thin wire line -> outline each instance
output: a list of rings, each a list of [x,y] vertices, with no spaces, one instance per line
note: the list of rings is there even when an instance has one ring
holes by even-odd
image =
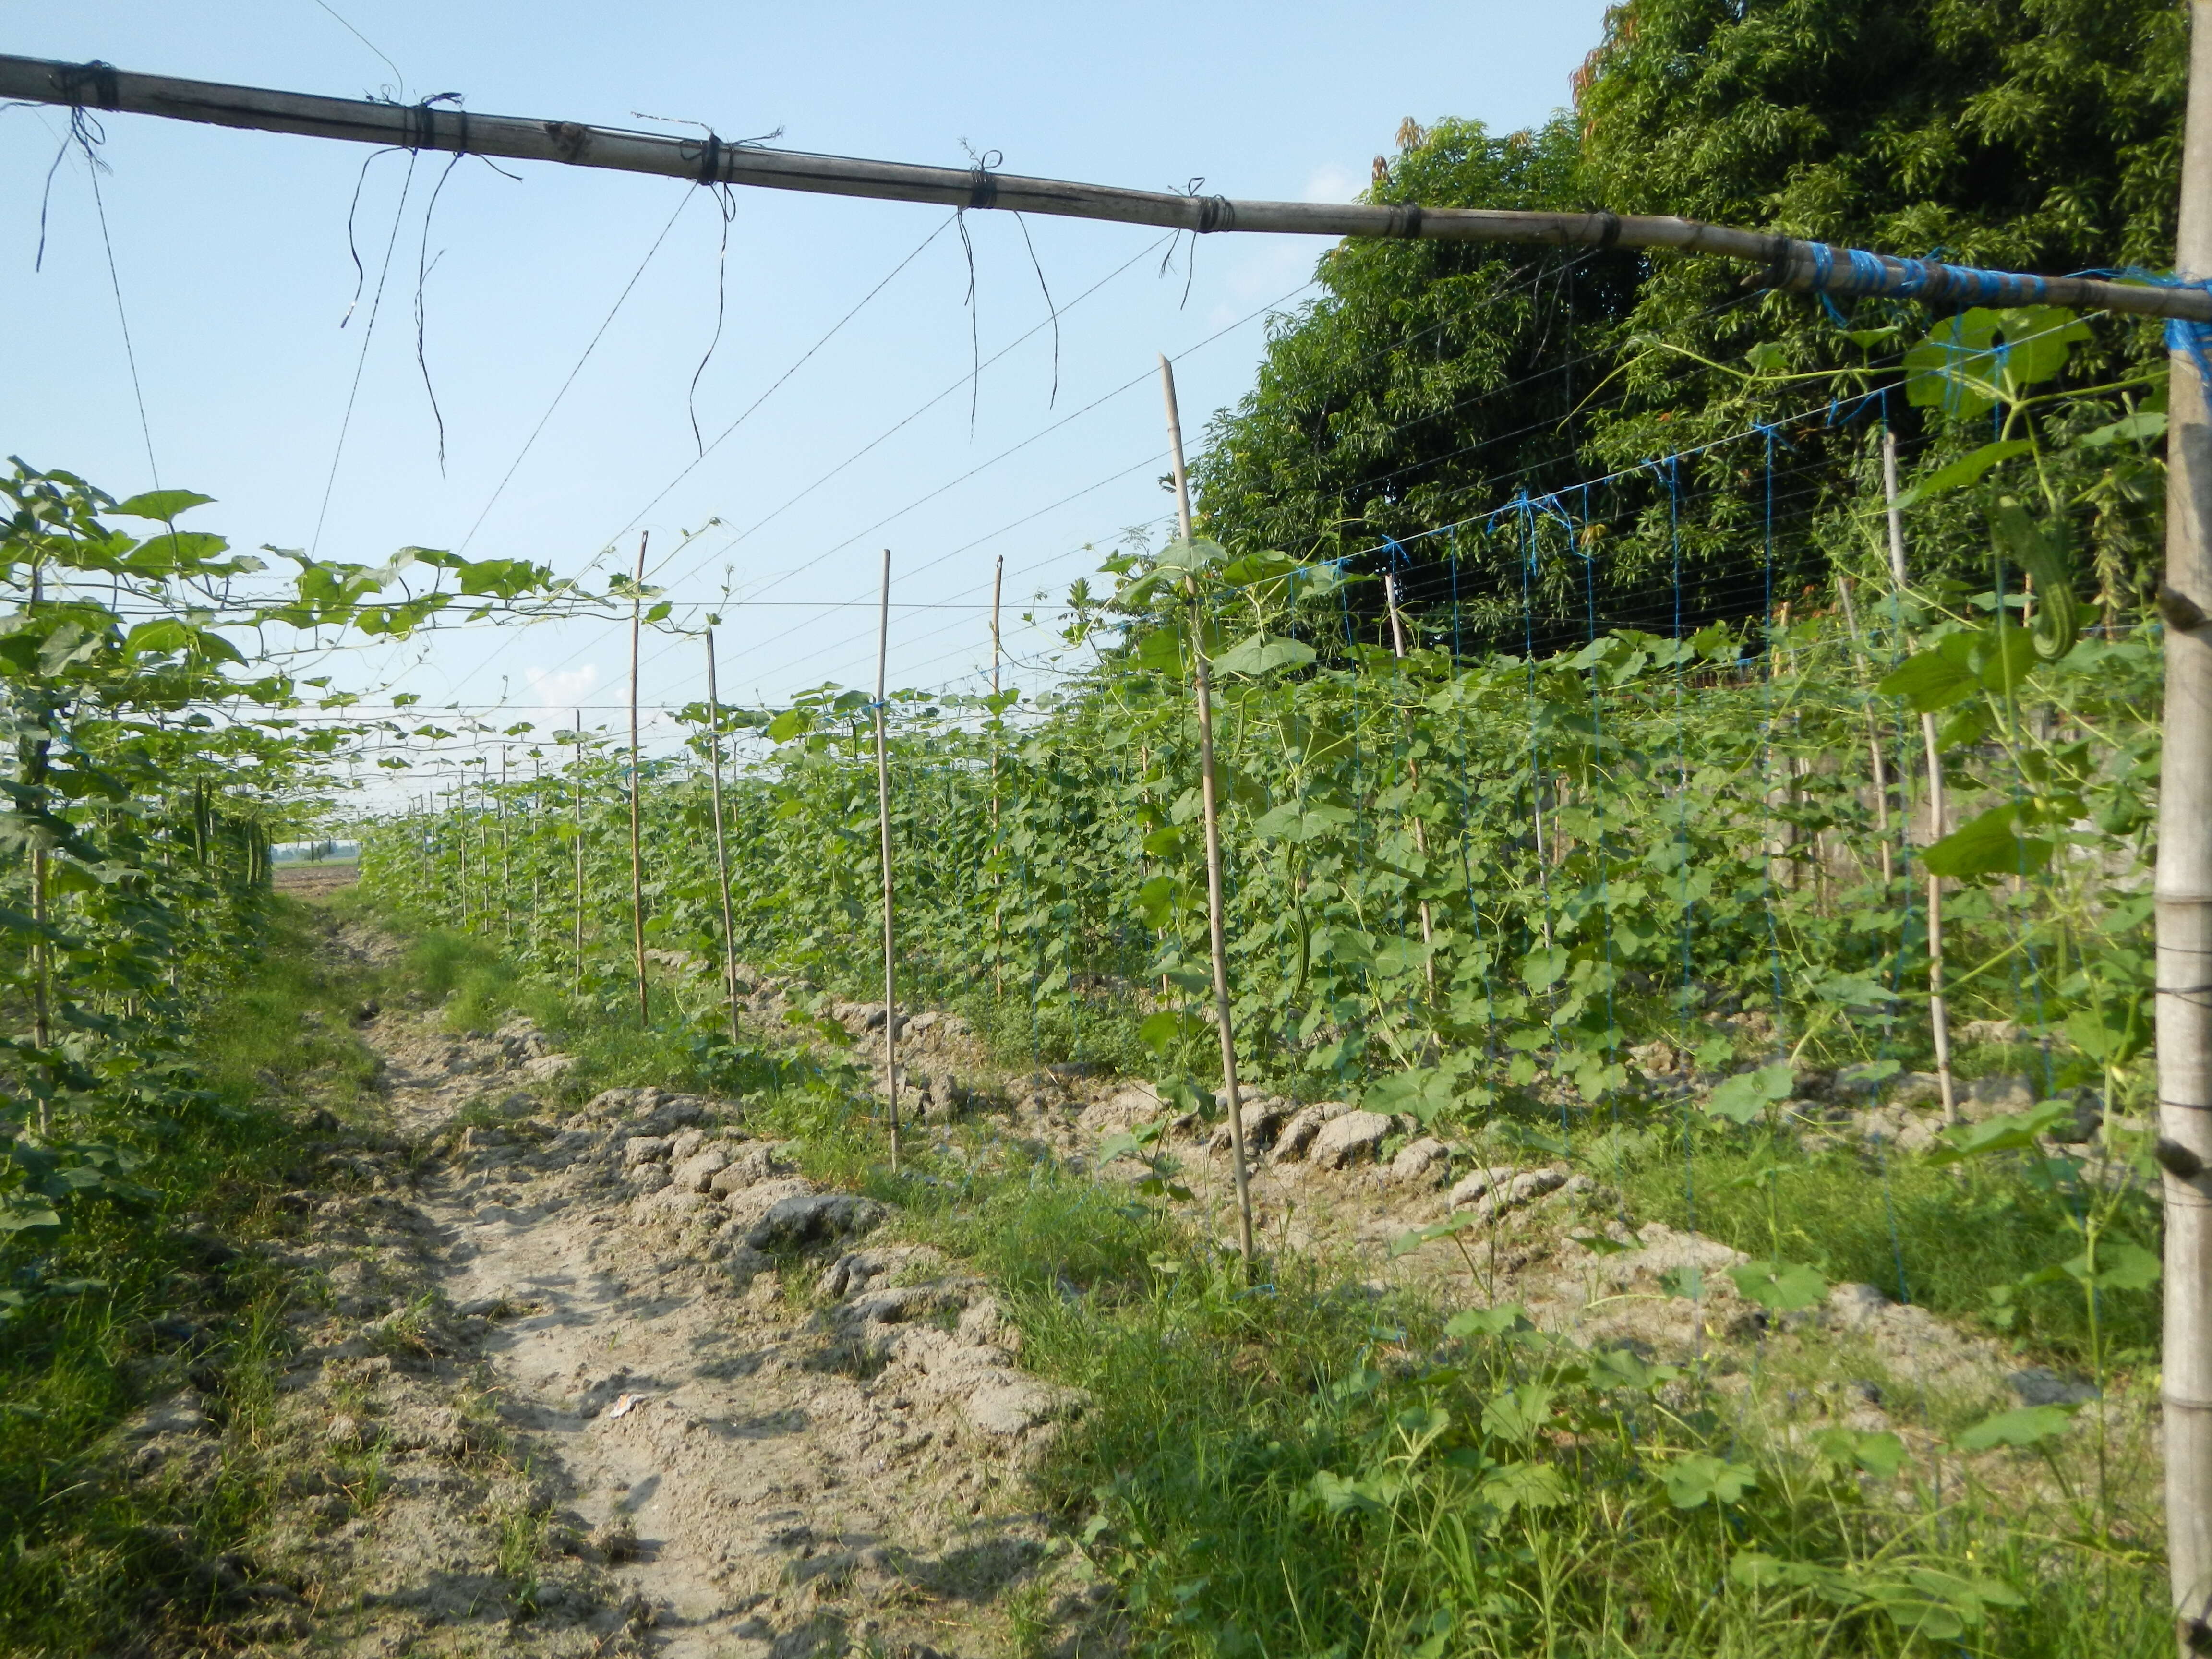
[[[1041,322],[1016,337],[1005,347],[926,402],[745,529],[736,533],[671,581],[684,580],[754,534],[881,445],[937,404],[1052,324]],[[1071,310],[1141,261],[1151,250],[1148,246],[1103,276],[1063,309]],[[651,574],[657,575],[678,554],[673,550]]]
[[[691,460],[609,539],[615,540],[626,534],[732,434],[801,368],[833,339],[863,309],[940,236],[952,222],[949,218],[936,228],[841,318],[731,422],[704,451]]]
[[[372,303],[337,437],[309,550],[310,558],[315,556],[319,549],[343,452],[392,257],[403,221],[417,154],[410,150],[408,167]]]
[[[456,553],[465,551],[475,538],[492,509],[561,404],[665,240],[696,193],[696,187],[684,183],[678,205],[646,252],[514,459],[456,549]]]
[[[397,82],[394,91],[396,98],[404,99],[405,77],[394,61],[349,21],[323,0],[313,0],[316,4],[382,61],[392,70]]]
[[[161,479],[130,328],[101,191],[98,181],[100,163],[84,135],[73,118],[72,130],[88,160],[89,175],[125,349],[153,485],[159,490]]]
[[[1041,429],[963,475],[913,501],[882,520],[753,590],[755,594],[763,593],[823,562],[838,551],[983,471],[1036,441],[1137,386],[1152,381],[1155,371],[1149,369],[1066,416]],[[907,578],[921,574],[1015,528],[1162,459],[1165,452],[1157,452],[1139,461],[913,568]],[[1259,318],[1277,311],[1284,302],[1314,283],[1310,278],[1276,299],[1215,331],[1178,354],[1176,361],[1185,359]],[[851,641],[842,641],[822,649],[821,655],[838,650]],[[656,653],[652,661],[667,654],[672,646]]]

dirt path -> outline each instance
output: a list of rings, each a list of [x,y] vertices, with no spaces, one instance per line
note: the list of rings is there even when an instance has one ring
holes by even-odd
[[[1048,1615],[1042,1526],[1006,1505],[1010,1477],[1081,1401],[1020,1374],[981,1287],[922,1248],[861,1245],[880,1207],[814,1188],[744,1128],[739,1108],[655,1090],[611,1091],[556,1123],[541,1098],[560,1063],[526,1025],[456,1040],[423,1013],[393,1011],[359,1023],[360,1036],[382,1057],[394,1134],[336,1134],[325,1167],[337,1195],[295,1194],[303,1236],[292,1258],[329,1285],[327,1306],[306,1317],[283,1412],[305,1504],[275,1546],[312,1613],[275,1615],[266,1633],[363,1653],[634,1651],[782,1659],[860,1646],[908,1656],[1008,1650],[1011,1618]]]
[[[457,1037],[422,1008],[365,1011],[355,1030],[383,1061],[378,1128],[323,1127],[294,1194],[286,1260],[316,1294],[295,1316],[272,1426],[289,1499],[264,1546],[216,1587],[239,1609],[233,1632],[271,1649],[365,1655],[617,1654],[804,1659],[866,1650],[874,1659],[1093,1654],[1119,1646],[1112,1600],[1021,1506],[1024,1471],[1085,1401],[1026,1375],[986,1286],[925,1246],[898,1242],[900,1218],[859,1195],[817,1189],[737,1104],[650,1089],[607,1090],[579,1109],[559,1104],[566,1060],[527,1021]],[[1951,1393],[1998,1399],[2023,1386],[1993,1346],[1856,1285],[1772,1329],[1727,1278],[1741,1255],[1698,1235],[1621,1226],[1608,1193],[1564,1168],[1468,1170],[1443,1144],[1417,1139],[1380,1162],[1391,1121],[1347,1106],[1254,1100],[1248,1122],[1267,1150],[1252,1185],[1268,1235],[1333,1260],[1379,1295],[1403,1285],[1450,1303],[1521,1300],[1546,1329],[1709,1367],[1724,1393],[1766,1372],[1783,1380],[1792,1414],[1929,1438],[1925,1399]],[[1095,1167],[1103,1137],[1164,1111],[1150,1090],[1072,1066],[998,1076],[957,1019],[923,1014],[908,1023],[921,1133],[968,1115],[1007,1146]],[[207,1472],[219,1431],[188,1389],[149,1410],[131,1435],[135,1472]],[[1162,1143],[1203,1191],[1194,1219],[1223,1223],[1224,1137],[1194,1120]],[[1482,1222],[1465,1258],[1441,1243],[1401,1258],[1389,1247],[1407,1229],[1465,1211]],[[382,934],[331,919],[331,951],[374,960],[395,949]],[[881,1011],[851,1004],[835,1016],[863,1034]],[[778,992],[764,984],[755,1015],[780,1028]],[[1669,1276],[1702,1272],[1703,1295],[1674,1293]],[[1145,1172],[1126,1158],[1097,1169],[1116,1182]]]

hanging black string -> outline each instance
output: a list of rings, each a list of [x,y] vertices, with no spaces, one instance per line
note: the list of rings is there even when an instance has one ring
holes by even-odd
[[[970,189],[968,204],[956,210],[956,222],[968,268],[968,287],[963,302],[969,313],[971,338],[970,434],[972,439],[976,423],[980,391],[980,325],[975,264],[972,241],[963,217],[968,208],[988,209],[995,205],[997,191],[993,169],[1003,163],[1003,153],[994,149],[979,154],[963,139],[962,143],[971,161]]]
[[[1021,231],[1042,293],[1047,303],[1053,330],[1053,373],[1051,394],[1048,398],[1048,408],[1055,407],[1060,367],[1060,340],[1056,309],[1023,216],[1018,210],[1013,216]]]

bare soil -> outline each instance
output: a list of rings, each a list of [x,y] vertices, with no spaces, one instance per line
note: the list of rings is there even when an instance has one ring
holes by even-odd
[[[893,1659],[1115,1652],[1122,1644],[1110,1596],[1027,1505],[1024,1474],[1088,1402],[1020,1369],[1019,1342],[981,1281],[925,1246],[898,1242],[898,1218],[855,1194],[818,1191],[736,1103],[648,1088],[605,1091],[579,1109],[557,1104],[568,1060],[526,1021],[455,1036],[430,1008],[369,1012],[356,1030],[384,1062],[374,1127],[325,1126],[313,1176],[285,1200],[295,1224],[284,1257],[313,1290],[295,1313],[273,1423],[287,1492],[267,1543],[220,1589],[248,1612],[234,1632],[249,1647],[368,1655],[626,1653],[792,1659],[866,1650]],[[1632,1230],[1602,1182],[1541,1164],[1492,1167],[1346,1107],[1253,1100],[1254,1199],[1266,1245],[1311,1255],[1376,1296],[1408,1288],[1450,1307],[1521,1302],[1542,1328],[1689,1367],[1787,1434],[1833,1424],[1896,1431],[1927,1458],[1942,1456],[1946,1423],[2027,1401],[2082,1399],[2081,1388],[1865,1285],[1838,1285],[1825,1304],[1777,1317],[1739,1294],[1728,1272],[1745,1258],[1716,1240],[1652,1224]],[[1186,1214],[1226,1245],[1234,1218],[1225,1133],[1194,1118],[1174,1126],[1145,1161],[1114,1155],[1110,1138],[1164,1112],[1146,1085],[1064,1067],[1018,1075],[995,1068],[956,1017],[921,1015],[906,1023],[902,1092],[918,1140],[984,1132],[994,1145],[1123,1182],[1160,1170],[1192,1189]],[[125,1438],[139,1478],[208,1478],[217,1431],[187,1389],[144,1412]],[[2144,1401],[2091,1406],[2128,1462],[2155,1459],[2154,1421]],[[386,936],[331,917],[331,950],[373,961],[397,949]],[[837,1008],[863,1062],[882,1037],[879,1006]],[[747,1018],[787,1037],[783,991],[761,981]],[[1411,1228],[1472,1213],[1455,1237],[1393,1250]],[[2048,1471],[2023,1455],[2002,1478],[2041,1502]]]
[[[1018,1473],[1082,1401],[1021,1374],[983,1285],[923,1249],[865,1245],[878,1207],[813,1190],[724,1103],[649,1089],[611,1091],[566,1115],[545,1103],[559,1065],[518,1066],[543,1037],[452,1036],[428,1011],[390,1010],[356,1023],[382,1061],[387,1128],[331,1132],[316,1181],[286,1200],[298,1224],[286,1255],[316,1292],[297,1315],[274,1420],[288,1493],[279,1525],[230,1590],[257,1611],[235,1630],[249,1644],[368,1655],[627,1652],[787,1659],[860,1647],[909,1658],[1012,1651],[1017,1618],[1031,1637],[1090,1613],[1091,1601],[1052,1577],[1041,1520],[1020,1508]],[[143,1413],[130,1436],[140,1478],[191,1474],[207,1462],[214,1430],[188,1390]],[[335,948],[374,956],[389,942],[349,927]]]

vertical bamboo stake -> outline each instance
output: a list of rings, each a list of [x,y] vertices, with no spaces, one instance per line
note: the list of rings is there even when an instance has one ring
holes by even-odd
[[[1384,572],[1386,605],[1389,613],[1395,659],[1402,662],[1406,651],[1394,573]],[[1432,915],[1430,902],[1425,898],[1419,901],[1419,917],[1424,946],[1433,945]],[[1424,823],[1417,813],[1411,816],[1412,832],[1416,849],[1425,863],[1427,853]],[[1432,1000],[1436,991],[1436,976],[1433,956],[1428,956],[1424,962],[1426,987]],[[1417,789],[1419,781],[1418,761],[1408,756],[1409,773]]]
[[[544,784],[544,759],[542,745],[534,750],[532,787],[530,797],[529,829],[526,845],[531,851],[532,902],[526,944],[534,965],[541,960],[539,943],[544,910],[544,862],[538,851],[544,846],[540,822],[543,814]]]
[[[711,626],[705,630],[712,789],[712,806],[719,887],[724,929],[726,995],[728,1000],[728,1028],[733,1046],[739,1038],[734,927],[726,838],[722,786],[722,763],[715,653]]]
[[[1927,878],[1928,945],[1931,1027],[1945,1124],[1955,1125],[1960,1120],[1952,1068],[1947,1005],[1943,993],[1942,880],[1931,872]],[[1896,447],[1893,432],[1886,430],[1883,438],[1883,475],[1891,568],[1900,605],[1908,585],[1899,496]],[[1947,833],[1944,777],[1936,720],[1932,713],[1923,713],[1921,723],[1928,775],[1930,840],[1939,840]]]
[[[1871,769],[1875,790],[1880,866],[1885,895],[1894,877],[1892,848],[1889,843],[1888,784],[1886,758],[1880,732],[1879,717],[1870,701],[1865,708]],[[1865,669],[1849,576],[1839,574],[1838,586],[1856,666]]]
[[[31,915],[40,931],[33,938],[33,1045],[44,1056],[51,1046],[51,951],[42,931],[48,920],[46,851],[42,846],[34,845],[30,851]],[[42,1138],[52,1134],[52,1127],[51,1094],[40,1097],[38,1108],[38,1127]],[[57,1068],[49,1059],[44,1064],[50,1083]]]
[[[500,880],[503,945],[511,945],[513,933],[511,878],[512,872],[512,836],[507,815],[507,789],[509,768],[508,745],[502,744],[501,748],[501,784],[495,803],[500,830],[501,855]]]
[[[884,1005],[884,1059],[888,1094],[890,1164],[895,1174],[898,1166],[898,1117],[899,1083],[896,1061],[896,963],[894,917],[894,879],[888,781],[886,684],[888,617],[891,553],[884,550],[875,702],[875,746],[878,789],[879,837],[882,883]]]
[[[995,562],[990,624],[993,649],[991,683],[994,708],[994,720],[1003,725],[1003,712],[995,708],[995,701],[1000,693],[1001,658],[1000,607],[1004,560],[1000,555]],[[994,872],[994,999],[1003,994],[1002,976],[1004,946],[1002,872]],[[994,852],[998,850],[1000,816],[999,770],[999,743],[994,737],[992,751],[990,814]]]
[[[455,832],[459,925],[462,931],[467,931],[469,924],[465,781],[466,775],[465,769],[459,774],[456,785],[448,790],[449,811],[453,813]]]
[[[641,1030],[650,1028],[641,891],[641,793],[638,702],[641,637],[641,599],[648,532],[641,533],[633,596],[632,658],[629,679],[629,843],[635,976]]]
[[[2166,572],[2157,600],[2165,624],[2164,767],[2157,823],[2155,1015],[2159,1120],[2156,1156],[2164,1170],[2165,1231],[2163,1394],[2168,1551],[2180,1655],[2201,1652],[2212,1632],[2212,415],[2197,344],[2184,323],[2170,338]],[[2187,281],[2212,276],[2212,0],[2191,0],[2191,58],[2175,271]]]
[[[51,1044],[51,953],[42,933],[33,936],[32,988],[33,1044],[43,1054]],[[47,920],[47,856],[44,846],[33,843],[29,856],[30,896],[33,920],[42,929]],[[47,741],[42,738],[29,746],[23,769],[24,781],[37,787],[44,783],[48,750]],[[33,557],[30,572],[30,599],[34,610],[43,600],[42,560]],[[37,1118],[41,1136],[51,1135],[52,1125],[50,1098],[41,1097]],[[50,1082],[55,1071],[50,1060],[46,1066]]]
[[[573,819],[574,833],[574,952],[571,994],[580,994],[583,973],[585,927],[584,922],[585,853],[584,847],[584,792],[586,785],[585,743],[580,708],[573,711],[576,756]]]
[[[1240,1249],[1249,1273],[1255,1257],[1244,1132],[1237,1072],[1231,1009],[1225,955],[1223,873],[1209,676],[1195,574],[1185,581],[1191,617],[1195,702],[1200,742],[1200,784],[1207,870],[1209,927],[1213,985],[1239,1215]],[[1193,540],[1193,526],[1172,365],[1164,354],[1159,359],[1181,536],[1186,545]]]

